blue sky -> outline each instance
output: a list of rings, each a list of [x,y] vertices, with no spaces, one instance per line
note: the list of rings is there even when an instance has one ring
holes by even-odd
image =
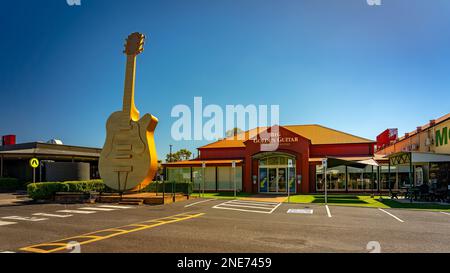
[[[164,156],[168,151],[168,145],[173,143],[174,149],[187,148],[193,151],[206,141],[173,141],[169,130],[175,120],[169,115],[175,104],[193,105],[193,96],[202,96],[204,104],[269,104],[280,104],[280,124],[303,124],[316,123],[372,139],[385,128],[398,127],[401,134],[449,112],[450,91],[450,2],[446,0],[382,0],[382,6],[368,6],[365,0],[334,1],[330,0],[193,0],[129,1],[81,0],[81,7],[69,7],[64,0],[28,1],[9,1],[3,0],[0,9],[0,134],[16,134],[19,142],[25,142],[57,138],[70,145],[102,146],[105,136],[105,121],[111,113],[121,108],[125,59],[122,51],[124,40],[129,33],[139,31],[149,36],[143,53],[138,58],[136,89],[136,104],[141,113],[152,113],[160,119],[155,136],[159,155]]]

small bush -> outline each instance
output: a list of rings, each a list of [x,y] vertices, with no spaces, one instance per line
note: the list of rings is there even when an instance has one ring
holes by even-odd
[[[69,181],[62,183],[65,184],[67,188],[66,189],[67,192],[89,192],[93,191],[98,192],[103,192],[105,189],[105,184],[101,181],[103,180],[92,180],[88,181]]]
[[[0,178],[0,191],[11,191],[20,189],[23,185],[22,184],[18,179],[14,178]]]
[[[141,191],[148,192],[157,192],[162,193],[163,191],[166,193],[171,193],[173,189],[176,193],[178,193],[191,194],[193,190],[193,185],[192,183],[182,182],[178,183],[174,182],[169,182],[165,181],[163,184],[161,181],[154,181]]]
[[[102,192],[106,189],[104,183],[100,180],[92,180],[88,181],[78,181],[56,182],[52,182],[30,183],[27,187],[29,197],[35,200],[48,200],[52,199],[57,192],[80,192],[87,193],[93,191]]]
[[[42,182],[38,183],[32,183],[28,184],[27,188],[28,196],[34,200],[47,200],[52,199],[55,193],[65,191],[66,187],[67,186],[60,182]]]

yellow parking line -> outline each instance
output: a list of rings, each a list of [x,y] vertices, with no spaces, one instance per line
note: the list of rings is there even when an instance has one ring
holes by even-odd
[[[88,233],[77,236],[67,238],[52,242],[39,244],[21,248],[19,250],[24,251],[38,253],[50,253],[67,249],[68,243],[70,241],[77,241],[77,239],[90,238],[90,239],[79,242],[80,245],[82,245],[104,240],[120,235],[126,234],[159,226],[167,224],[181,221],[202,216],[204,213],[191,214],[184,213],[162,218],[150,220],[134,224],[132,224],[115,228],[106,229]],[[104,236],[95,235],[103,232],[115,232]],[[144,223],[152,222],[153,220],[154,224],[146,225]],[[136,227],[131,229],[123,229],[127,227]],[[170,220],[163,220],[165,219],[172,219]]]

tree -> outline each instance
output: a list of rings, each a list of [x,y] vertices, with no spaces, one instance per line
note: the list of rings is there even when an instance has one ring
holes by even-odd
[[[190,158],[192,154],[192,152],[186,149],[180,149],[177,153],[179,157],[180,160],[186,160],[190,159]]]
[[[227,131],[226,132],[226,137],[229,137],[236,136],[241,133],[243,132],[243,130],[237,127],[234,128]]]
[[[167,154],[166,157],[166,162],[175,162],[179,161],[186,160],[190,159],[192,152],[186,149],[181,149],[178,151],[171,154],[173,155]]]

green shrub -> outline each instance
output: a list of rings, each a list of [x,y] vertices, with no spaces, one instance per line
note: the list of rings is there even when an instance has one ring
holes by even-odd
[[[42,182],[38,183],[32,183],[28,184],[27,189],[27,190],[29,197],[35,200],[47,200],[52,199],[55,193],[65,191],[66,187],[67,186],[60,182]]]
[[[165,181],[163,184],[161,181],[154,181],[142,190],[145,192],[157,192],[162,193],[163,191],[167,193],[171,193],[173,189],[176,193],[178,193],[191,194],[193,190],[193,184],[188,182],[182,182],[178,183],[174,182],[169,182]],[[174,189],[171,188],[174,187]]]
[[[48,200],[52,199],[57,192],[82,192],[87,193],[91,191],[103,192],[105,189],[105,184],[100,180],[91,180],[89,181],[78,181],[56,182],[48,182],[32,183],[28,184],[27,189],[29,197],[35,200]]]
[[[23,185],[18,179],[14,178],[0,178],[0,191],[9,191],[16,190],[20,189]]]
[[[69,181],[62,183],[65,184],[67,188],[66,189],[67,192],[89,192],[93,191],[97,192],[101,192],[105,191],[105,184],[101,181],[103,180],[92,180],[88,181]]]

